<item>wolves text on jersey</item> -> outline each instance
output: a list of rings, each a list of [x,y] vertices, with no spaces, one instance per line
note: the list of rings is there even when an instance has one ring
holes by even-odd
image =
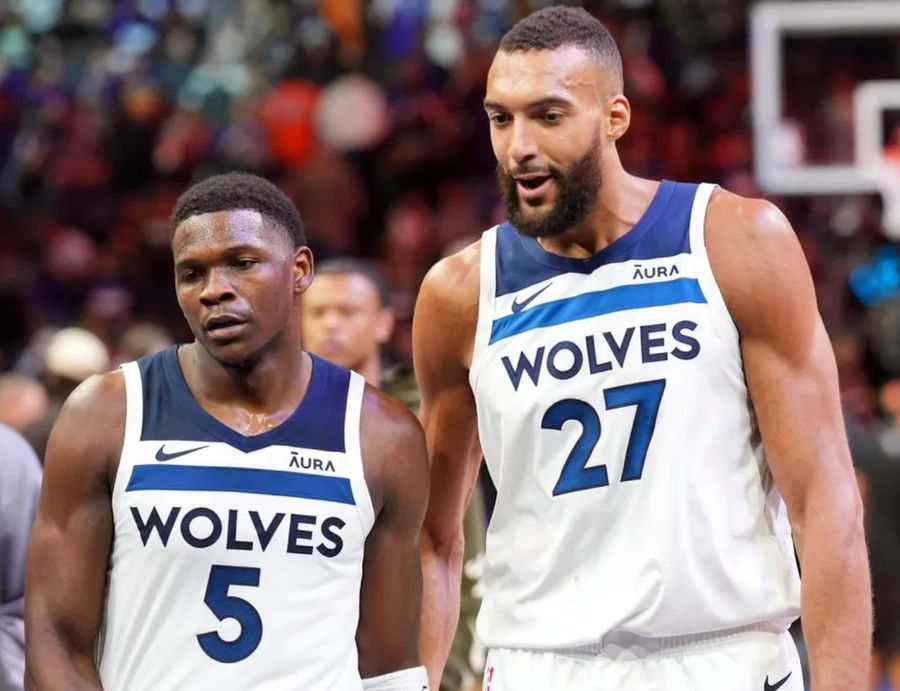
[[[170,508],[164,519],[157,507],[152,507],[145,517],[137,506],[130,506],[131,513],[142,542],[146,548],[154,532],[164,548],[178,535],[187,546],[200,549],[207,548],[223,540],[225,549],[265,552],[273,542],[288,553],[311,555],[315,552],[330,559],[340,554],[344,545],[340,532],[346,521],[334,516],[319,520],[319,516],[304,514],[289,514],[278,512],[266,518],[254,510],[245,512],[230,508],[225,518],[209,507],[196,507],[184,512],[180,506]]]
[[[698,325],[694,321],[683,320],[672,325],[660,323],[628,327],[620,332],[610,331],[588,335],[582,341],[564,340],[547,346],[542,345],[528,352],[521,351],[515,364],[505,355],[501,359],[513,388],[517,391],[525,376],[537,387],[543,372],[556,379],[563,380],[572,378],[585,370],[592,375],[612,370],[615,366],[623,368],[631,352],[644,363],[665,361],[672,357],[682,360],[690,360],[697,357],[701,348],[700,343],[692,334]]]

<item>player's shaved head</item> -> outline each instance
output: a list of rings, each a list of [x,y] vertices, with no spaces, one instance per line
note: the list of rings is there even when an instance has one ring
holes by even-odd
[[[508,53],[542,50],[554,50],[563,46],[574,45],[592,54],[611,78],[610,88],[618,93],[623,90],[623,72],[621,56],[618,47],[606,26],[582,8],[555,6],[532,13],[515,24],[502,38],[498,49]]]

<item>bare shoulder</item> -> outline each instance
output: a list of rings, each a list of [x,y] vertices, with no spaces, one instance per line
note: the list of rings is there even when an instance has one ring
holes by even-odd
[[[743,197],[724,190],[715,190],[709,204],[705,230],[706,246],[713,272],[731,314],[739,328],[749,326],[767,314],[777,316],[779,310],[800,304],[815,305],[815,298],[807,263],[794,229],[781,211],[767,200]]]
[[[370,490],[376,514],[392,495],[416,492],[419,485],[427,489],[428,477],[428,463],[423,430],[415,415],[403,402],[367,384],[362,403],[360,436],[366,480]]]
[[[362,431],[365,439],[383,445],[394,445],[407,442],[411,438],[416,438],[422,434],[420,426],[416,417],[409,407],[398,399],[383,392],[372,386],[367,384],[364,392],[362,404]]]
[[[78,419],[92,429],[106,427],[112,422],[124,425],[126,406],[126,398],[124,377],[120,369],[106,373],[91,376],[79,385],[68,397],[62,409],[67,416]]]
[[[441,307],[453,312],[467,313],[473,307],[477,310],[480,281],[481,239],[459,251],[440,260],[430,269],[423,281],[420,291],[419,301],[425,300],[433,307]]]
[[[453,361],[466,364],[470,363],[478,317],[480,281],[481,243],[480,239],[455,254],[445,257],[432,267],[422,282],[417,300],[413,323],[413,341],[416,371],[424,371],[432,363],[441,368]]]
[[[784,214],[772,203],[764,199],[744,197],[722,189],[716,189],[713,193],[708,206],[706,228],[706,237],[708,244],[713,245],[723,242],[738,243],[742,248],[758,246],[763,249],[770,244],[795,238],[794,231]]]
[[[95,470],[107,477],[111,483],[116,470],[124,433],[126,410],[126,401],[124,377],[120,370],[92,376],[83,382],[70,394],[62,408],[50,436],[48,443],[46,465],[50,470],[59,465],[74,463],[85,469]]]

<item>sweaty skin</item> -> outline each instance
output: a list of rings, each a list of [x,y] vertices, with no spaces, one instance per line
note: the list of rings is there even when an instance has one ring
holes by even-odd
[[[257,434],[282,422],[303,400],[310,380],[311,359],[301,350],[293,305],[311,279],[311,256],[306,248],[278,253],[284,234],[257,219],[235,218],[240,212],[219,212],[190,218],[177,229],[174,244],[179,302],[198,340],[179,350],[179,361],[191,392],[206,412],[243,435]],[[94,653],[103,610],[105,582],[113,536],[111,499],[124,433],[126,399],[123,374],[118,371],[89,378],[73,392],[61,412],[49,440],[42,493],[28,554],[26,584],[26,688],[34,690],[101,689]],[[421,573],[417,553],[420,526],[427,499],[427,459],[422,432],[414,416],[400,403],[367,386],[363,401],[360,429],[364,471],[376,518],[365,545],[357,639],[360,675],[365,678],[416,666]],[[217,341],[202,329],[209,313],[234,312],[249,321],[235,340]],[[251,361],[248,370],[233,364]]]
[[[868,666],[871,629],[870,588],[861,510],[842,420],[834,356],[818,312],[809,270],[792,227],[771,203],[716,190],[709,204],[704,231],[711,268],[738,331],[746,380],[774,478],[787,506],[803,574],[802,613],[814,691],[864,689]],[[590,257],[629,231],[646,209],[660,182],[631,176],[622,167],[614,144],[627,131],[631,107],[619,91],[608,92],[609,77],[589,53],[569,44],[556,49],[497,53],[488,76],[485,109],[490,120],[493,151],[502,170],[566,168],[581,157],[600,132],[598,152],[602,181],[594,206],[583,220],[561,234],[539,238],[544,249],[566,257]],[[474,399],[468,382],[478,310],[480,247],[477,243],[435,265],[423,281],[415,312],[413,328],[414,362],[422,394],[421,420],[425,430],[431,464],[431,494],[422,537],[424,593],[420,650],[433,684],[440,678],[458,613],[462,542],[462,517],[473,488],[480,459]],[[553,180],[542,195],[520,205],[522,213],[535,218],[549,213],[560,194]]]

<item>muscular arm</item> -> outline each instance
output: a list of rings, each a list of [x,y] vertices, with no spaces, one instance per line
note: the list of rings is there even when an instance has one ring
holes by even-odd
[[[418,557],[418,540],[428,495],[427,456],[421,428],[413,414],[400,402],[368,387],[364,398],[361,428],[361,443],[366,455],[366,475],[376,514],[375,522],[366,540],[360,600],[360,617],[356,636],[361,677],[365,679],[419,666],[417,641],[421,596],[421,572]]]
[[[773,476],[786,502],[802,570],[802,622],[810,658],[813,689],[819,691],[864,689],[866,683],[871,635],[871,597],[860,500],[851,463],[840,407],[834,355],[816,307],[814,290],[804,256],[789,222],[769,203],[717,192],[710,204],[706,233],[711,265],[740,334],[745,375]]]
[[[470,358],[478,307],[478,245],[444,260],[434,267],[423,282],[416,307],[413,326],[414,365],[422,396],[420,416],[425,431],[431,467],[431,494],[421,539],[421,554],[424,586],[420,640],[420,653],[429,673],[430,687],[437,689],[450,650],[459,615],[461,578],[464,546],[463,517],[475,485],[481,456],[477,435],[475,403],[469,386],[467,362]]]
[[[37,516],[28,550],[26,573],[26,688],[31,690],[66,691],[97,690],[101,688],[94,660],[94,648],[102,614],[104,586],[112,536],[110,469],[117,458],[124,426],[124,384],[120,373],[90,378],[72,394],[60,413],[49,439],[45,462],[44,478]]]

